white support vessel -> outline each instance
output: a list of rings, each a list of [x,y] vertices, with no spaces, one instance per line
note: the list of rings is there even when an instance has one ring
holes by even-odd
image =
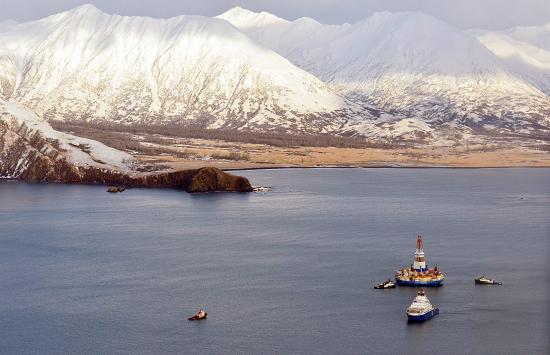
[[[439,309],[432,305],[429,300],[426,296],[424,290],[420,289],[417,294],[417,295],[409,307],[406,312],[409,321],[414,322],[422,322],[431,318],[439,314]]]

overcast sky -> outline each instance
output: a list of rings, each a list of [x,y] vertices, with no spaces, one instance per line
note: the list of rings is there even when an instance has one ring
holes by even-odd
[[[0,20],[13,19],[19,22],[43,18],[51,14],[63,11],[85,3],[91,3],[105,12],[126,15],[143,15],[155,17],[169,17],[185,14],[193,14],[209,16],[215,16],[236,5],[255,11],[265,10],[284,18],[291,19],[305,16],[312,17],[321,22],[334,24],[357,21],[377,11],[407,11],[414,10],[429,13],[458,27],[467,28],[501,29],[519,25],[533,25],[550,23],[550,0],[0,0]]]

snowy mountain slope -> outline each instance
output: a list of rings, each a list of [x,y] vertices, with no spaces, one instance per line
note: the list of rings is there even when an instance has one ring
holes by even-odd
[[[521,26],[512,28],[508,30],[502,31],[502,32],[515,39],[519,41],[525,42],[538,47],[542,48],[546,50],[550,50],[550,22],[540,26]]]
[[[330,129],[337,111],[348,108],[348,103],[311,74],[295,67],[289,61],[270,50],[259,46],[225,21],[195,16],[181,16],[169,19],[158,19],[112,15],[103,13],[91,5],[84,5],[73,10],[55,15],[39,21],[20,24],[0,32],[0,94],[3,98],[20,102],[47,118],[94,120],[107,120],[119,122],[178,122],[213,127],[244,128],[316,131]]]
[[[129,172],[137,163],[131,155],[106,146],[99,142],[54,130],[45,120],[38,117],[35,113],[19,104],[5,101],[0,99],[0,122],[4,128],[1,135],[0,154],[6,154],[0,163],[5,168],[5,161],[17,158],[17,162],[12,168],[9,177],[16,177],[32,164],[34,159],[38,156],[47,156],[56,160],[64,159],[72,165],[85,167],[92,166],[96,168]]]
[[[470,31],[482,43],[494,54],[502,60],[508,66],[509,70],[518,75],[548,95],[550,95],[550,23],[546,25],[538,27],[520,27],[502,31]]]
[[[295,64],[319,77],[349,98],[372,105],[381,110],[408,117],[418,117],[427,122],[446,122],[452,120],[474,127],[495,127],[512,129],[532,124],[539,127],[550,127],[550,100],[545,93],[510,70],[508,66],[472,36],[430,16],[420,13],[377,13],[353,25],[329,26],[320,24],[310,19],[301,19],[294,21],[269,21],[265,23],[258,19],[269,16],[241,9],[233,9],[219,16],[233,24],[258,42],[275,50]]]
[[[324,25],[313,19],[305,17],[292,21],[285,20],[267,12],[262,12],[258,13],[239,7],[235,7],[216,17],[222,19],[231,23],[254,40],[284,56],[298,63],[302,66],[306,66],[307,58],[302,58],[302,53],[306,53],[311,50],[334,40],[352,25],[347,24],[341,25]]]

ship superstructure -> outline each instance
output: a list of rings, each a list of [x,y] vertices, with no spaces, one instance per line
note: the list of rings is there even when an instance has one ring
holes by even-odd
[[[404,268],[396,272],[395,277],[398,285],[407,286],[437,287],[441,285],[445,275],[439,271],[437,267],[427,268],[425,260],[425,256],[423,248],[423,241],[422,236],[418,235],[416,242],[416,249],[414,255],[414,261],[410,268]]]
[[[422,289],[418,291],[417,295],[407,310],[406,313],[409,321],[416,322],[421,322],[431,318],[434,316],[439,314],[439,309],[435,307],[431,304],[424,291]]]

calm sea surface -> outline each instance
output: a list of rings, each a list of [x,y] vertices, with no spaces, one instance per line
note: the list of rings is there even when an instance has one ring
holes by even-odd
[[[253,353],[458,354],[541,354],[550,352],[550,169],[291,169],[241,172],[258,185],[273,186],[272,192],[245,194],[226,193],[195,195],[170,190],[134,189],[116,195],[105,193],[106,187],[26,184],[0,181],[0,352],[7,354],[54,353]],[[444,287],[427,290],[428,298],[440,308],[440,315],[423,324],[407,324],[405,311],[415,295],[416,289],[373,290],[373,285],[393,275],[393,271],[412,262],[416,234],[424,235],[426,259],[447,274]],[[504,283],[501,287],[474,286],[473,278],[484,273]],[[186,318],[205,304],[210,317],[203,322],[189,322]]]

